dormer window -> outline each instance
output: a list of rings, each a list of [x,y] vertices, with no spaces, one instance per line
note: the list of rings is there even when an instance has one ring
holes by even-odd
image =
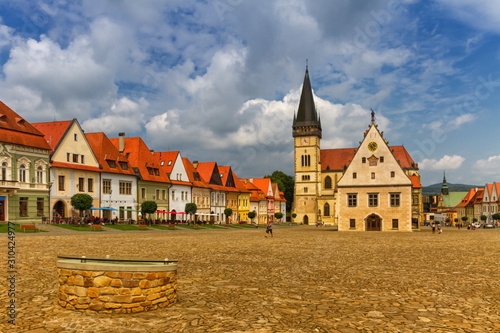
[[[163,161],[161,161],[160,166],[163,166],[165,162]]]
[[[120,167],[124,170],[128,170],[128,163],[124,162],[118,162],[120,163]]]
[[[7,116],[3,114],[0,114],[0,121],[5,122],[7,121]]]
[[[172,163],[172,161],[168,161],[168,165],[169,167]]]
[[[116,164],[114,160],[106,160],[107,163],[110,168],[116,168]]]

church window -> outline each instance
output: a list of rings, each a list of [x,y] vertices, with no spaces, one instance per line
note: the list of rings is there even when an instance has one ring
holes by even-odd
[[[390,203],[391,207],[396,207],[400,206],[400,193],[390,193]]]
[[[356,223],[355,219],[350,219],[350,229],[355,229],[356,227]]]
[[[371,179],[375,179],[375,174],[373,171],[371,174]]]
[[[378,205],[378,193],[369,193],[368,195],[368,199],[369,207],[377,207]]]
[[[356,179],[357,177],[357,173],[355,172],[354,171],[352,177],[353,175],[353,179]]]
[[[395,172],[393,171],[391,171],[391,178],[394,178],[395,176]]]
[[[366,159],[364,156],[362,159],[362,163],[366,163]]]
[[[310,179],[310,175],[302,175],[302,180],[305,181],[311,180]]]
[[[324,216],[330,216],[330,205],[327,203],[325,203],[324,208]]]
[[[330,176],[327,176],[325,179],[325,189],[331,189],[332,187],[332,180]]]
[[[304,193],[308,193],[308,188],[306,187],[304,187]]]
[[[398,219],[392,219],[392,229],[399,229],[399,223]]]
[[[382,155],[379,159],[381,164],[382,163],[384,162],[384,158]]]
[[[348,207],[356,207],[357,205],[357,193],[350,193],[348,194],[347,195],[348,203]]]

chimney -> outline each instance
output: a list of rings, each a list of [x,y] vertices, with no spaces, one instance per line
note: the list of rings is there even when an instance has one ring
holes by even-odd
[[[120,153],[123,153],[124,151],[125,144],[124,140],[125,134],[126,133],[122,132],[118,134],[119,138],[119,145],[118,149]]]
[[[196,160],[197,161],[193,161],[193,166],[196,170],[198,166],[198,161]]]

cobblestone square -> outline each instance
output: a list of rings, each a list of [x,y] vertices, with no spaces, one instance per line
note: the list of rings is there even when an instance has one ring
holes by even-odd
[[[275,227],[275,238],[264,238],[264,229],[192,230],[124,232],[108,230],[104,232],[56,232],[52,225],[49,232],[16,236],[16,282],[17,326],[7,325],[6,306],[2,306],[0,332],[267,332],[500,332],[500,229],[471,231],[446,228],[441,235],[433,234],[427,229],[411,233],[367,232],[337,232],[327,227]],[[169,308],[136,314],[96,314],[64,310],[57,305],[57,281],[56,262],[58,254],[109,255],[178,259],[178,302]],[[1,264],[3,273],[1,304],[8,304],[6,273],[7,240],[3,236]]]

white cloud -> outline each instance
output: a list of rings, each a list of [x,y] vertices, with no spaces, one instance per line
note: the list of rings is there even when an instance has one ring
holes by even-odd
[[[500,33],[500,3],[496,0],[439,0],[437,1],[447,8],[460,20],[465,23],[480,29],[496,33]]]
[[[458,169],[466,159],[462,156],[456,155],[448,156],[450,155],[444,155],[440,160],[432,159],[425,159],[419,163],[419,168],[422,170],[447,170]]]
[[[498,179],[500,176],[500,155],[495,155],[497,156],[491,156],[486,159],[479,160],[475,162],[473,168],[476,174],[481,174],[490,176],[493,175],[497,177]]]

